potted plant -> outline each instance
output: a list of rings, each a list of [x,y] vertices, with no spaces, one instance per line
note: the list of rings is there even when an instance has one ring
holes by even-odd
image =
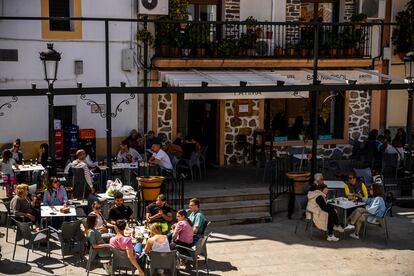
[[[240,51],[240,53],[238,54],[252,56],[255,54],[255,47],[257,38],[255,33],[250,31],[249,31],[245,33],[243,33],[240,35],[240,39],[238,40],[238,44]]]
[[[276,46],[274,50],[274,55],[280,57],[278,56],[282,57],[284,54],[284,48],[280,46]]]
[[[228,57],[235,56],[238,52],[239,51],[238,40],[236,39],[225,39],[218,47],[219,54],[223,56]]]
[[[246,30],[248,31],[252,31],[252,33],[255,29],[257,25],[257,20],[252,16],[248,16],[250,17],[247,17],[245,21],[246,25]]]
[[[395,45],[394,50],[394,54],[399,54],[401,59],[403,59],[403,56],[408,52],[409,52],[414,45],[414,0],[409,0],[406,5],[405,10],[398,12],[396,16],[396,22],[397,24],[393,30],[392,39],[393,44]]]
[[[266,29],[266,39],[272,40],[273,39],[273,35],[272,26],[267,26]]]
[[[288,50],[288,56],[294,56],[295,54],[295,44],[289,44],[288,47],[287,52]]]

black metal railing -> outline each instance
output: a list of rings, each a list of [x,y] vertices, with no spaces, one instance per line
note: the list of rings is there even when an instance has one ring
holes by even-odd
[[[169,204],[173,209],[177,211],[181,209],[184,209],[184,181],[185,177],[181,174],[176,175],[178,176],[166,176],[163,185],[163,189],[166,196]]]
[[[251,22],[247,21],[241,22],[201,22],[189,21],[185,22],[171,21],[155,21],[155,40],[156,56],[173,57],[202,57],[235,58],[250,57],[273,58],[308,58],[313,56],[314,40],[314,31],[316,27],[320,28],[319,37],[319,56],[327,58],[366,57],[371,57],[373,40],[373,28],[376,24],[379,31],[384,26],[380,24],[362,23],[320,23],[316,25],[312,23],[290,22]]]
[[[264,182],[269,185],[270,213],[272,213],[272,205],[273,201],[283,194],[291,193],[291,185],[285,173],[292,171],[292,158],[286,157],[277,157],[277,158],[267,161],[265,168]]]

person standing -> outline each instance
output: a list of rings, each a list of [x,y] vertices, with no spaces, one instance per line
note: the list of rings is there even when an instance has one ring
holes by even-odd
[[[83,170],[86,182],[89,187],[89,189],[91,193],[95,193],[95,190],[93,184],[92,177],[93,173],[89,170],[88,166],[85,161],[86,157],[86,153],[85,150],[81,149],[76,152],[77,159],[72,162],[71,165],[72,168],[81,169]],[[82,196],[82,188],[76,187],[74,187],[74,191],[73,192],[74,196],[77,196],[78,198]]]

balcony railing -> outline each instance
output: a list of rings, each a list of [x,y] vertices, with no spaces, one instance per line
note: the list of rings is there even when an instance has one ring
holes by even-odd
[[[253,57],[268,58],[313,58],[314,34],[315,25],[311,23],[291,22],[199,22],[155,21],[155,40],[156,56],[167,57],[186,57],[190,58],[205,57],[230,58],[249,58]],[[362,23],[335,23],[331,24],[321,23],[319,27],[319,56],[325,58],[342,58],[371,57],[373,46],[373,28],[377,25],[375,30],[379,32],[382,26],[378,24]]]

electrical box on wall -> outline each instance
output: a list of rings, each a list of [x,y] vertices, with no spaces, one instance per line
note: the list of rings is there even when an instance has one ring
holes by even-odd
[[[133,50],[131,49],[123,49],[122,52],[122,70],[125,71],[131,71],[133,68]]]
[[[79,75],[83,74],[83,60],[75,60],[74,63],[74,71],[75,75]]]

